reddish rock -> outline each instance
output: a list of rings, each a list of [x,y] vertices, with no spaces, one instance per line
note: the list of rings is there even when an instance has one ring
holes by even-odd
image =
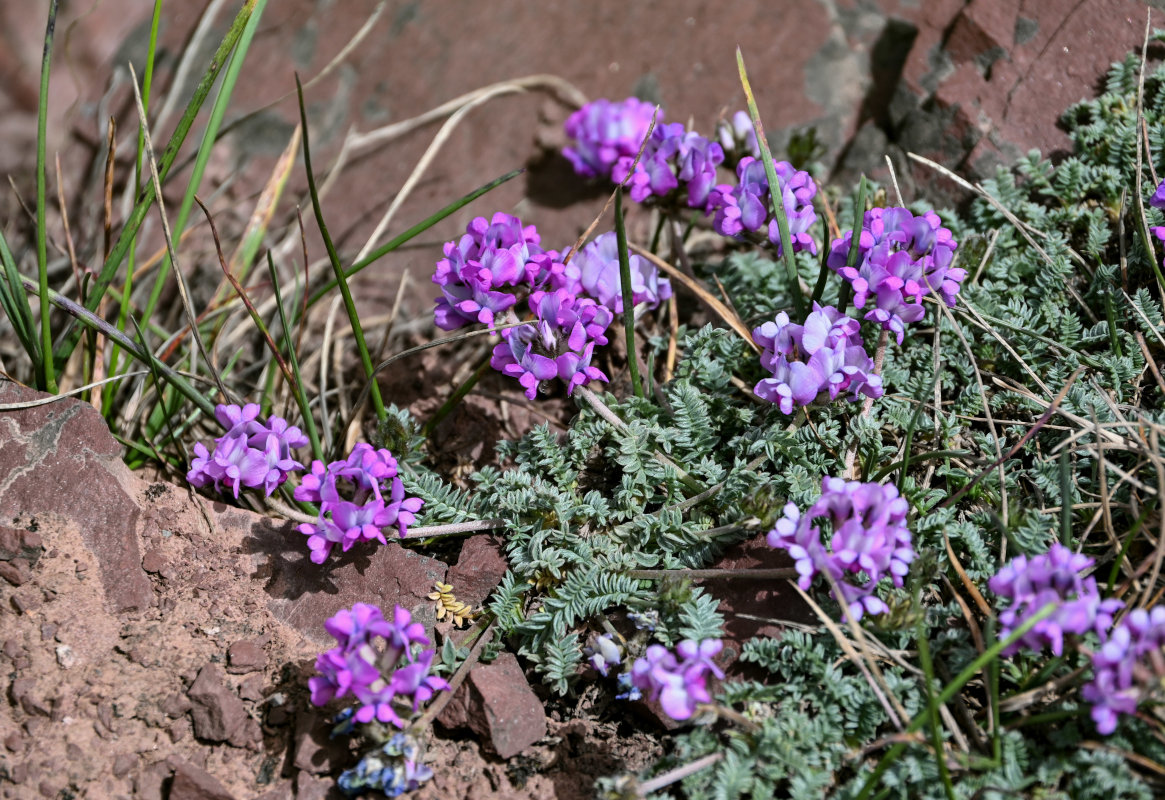
[[[342,737],[334,739],[330,738],[332,726],[326,717],[314,709],[300,709],[296,717],[294,765],[297,769],[314,774],[326,774],[339,767],[348,756],[347,741]]]
[[[244,674],[261,670],[267,666],[267,658],[261,646],[253,640],[241,640],[233,643],[228,649],[228,661],[227,672],[234,674]]]
[[[242,700],[256,702],[263,698],[264,677],[261,675],[251,675],[243,680],[239,688],[239,695]]]
[[[179,758],[172,757],[168,759],[175,769],[167,800],[234,800],[234,796],[215,778],[204,770]]]
[[[430,627],[435,620],[434,604],[426,598],[435,582],[444,580],[448,567],[442,562],[405,549],[391,539],[386,546],[362,543],[343,554],[336,549],[323,565],[310,562],[304,536],[296,531],[294,523],[286,523],[215,504],[221,526],[246,527],[249,531],[248,542],[257,577],[265,579],[270,609],[276,618],[294,627],[318,645],[333,646],[334,641],[324,628],[324,622],[342,608],[350,608],[357,602],[374,603],[390,615],[395,603],[411,611],[415,619]]]
[[[201,739],[217,742],[230,739],[247,717],[243,704],[235,694],[223,684],[223,675],[216,665],[208,664],[202,668],[187,694],[192,703],[191,713],[194,733]]]
[[[142,569],[149,573],[159,573],[167,566],[168,562],[163,553],[158,548],[152,548],[143,556],[142,563]]]
[[[115,777],[124,777],[133,769],[137,762],[138,758],[135,754],[129,753],[122,753],[117,756],[114,761],[112,767],[112,772]]]
[[[10,701],[15,705],[19,705],[27,715],[46,717],[50,716],[51,710],[49,706],[35,694],[36,680],[32,678],[17,678],[10,683],[9,692]]]
[[[464,542],[457,564],[450,567],[444,582],[450,584],[457,599],[478,609],[502,579],[508,569],[508,563],[502,551],[502,544],[496,536],[488,534],[480,534],[471,537]]]
[[[735,675],[741,667],[734,667],[743,643],[758,637],[779,637],[785,628],[779,622],[786,620],[804,624],[816,624],[816,617],[787,580],[729,580],[719,579],[701,582],[705,589],[720,601],[719,611],[725,616],[724,649],[716,661]],[[773,569],[794,567],[794,561],[783,551],[769,547],[762,533],[733,546],[711,567],[719,569]]]
[[[95,408],[81,401],[67,398],[53,404],[6,412],[0,416],[0,483],[5,489],[0,495],[0,520],[9,522],[32,514],[44,528],[54,523],[75,527],[99,564],[105,596],[113,612],[145,608],[151,604],[154,594],[141,567],[136,532],[139,509],[121,485],[130,475],[121,458],[121,449]],[[40,398],[46,395],[10,381],[0,380],[0,402],[19,402]]]
[[[501,758],[508,759],[546,735],[547,725],[543,705],[530,688],[514,654],[502,652],[493,663],[478,665],[471,670],[468,678],[439,716],[438,721],[447,728],[468,727],[483,738],[485,746]]]
[[[327,778],[319,778],[307,772],[302,771],[296,774],[295,787],[295,800],[327,800],[329,793],[335,789],[335,781]]]
[[[20,586],[27,582],[29,575],[28,564],[21,559],[15,559],[11,561],[0,561],[0,578],[2,578],[14,586]]]
[[[24,558],[30,565],[34,566],[44,550],[42,538],[35,532],[0,525],[0,561],[8,561],[18,558]]]

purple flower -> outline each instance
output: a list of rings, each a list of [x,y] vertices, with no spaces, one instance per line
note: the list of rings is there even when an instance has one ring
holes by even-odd
[[[832,242],[827,264],[852,285],[855,308],[863,308],[871,296],[875,299],[875,307],[865,317],[895,334],[898,344],[903,340],[905,325],[919,320],[926,314],[921,301],[928,294],[937,293],[949,307],[953,307],[967,271],[951,266],[957,245],[948,229],[941,227],[941,219],[932,211],[918,217],[905,208],[875,208],[865,213],[858,246],[859,256],[855,267],[846,267],[853,236],[852,230]]]
[[[1111,632],[1099,650],[1092,654],[1093,680],[1082,688],[1082,697],[1092,705],[1091,715],[1100,733],[1108,736],[1115,730],[1120,714],[1133,714],[1141,700],[1160,688],[1165,668],[1160,652],[1165,645],[1165,606],[1159,605],[1148,611],[1138,608],[1129,612]]]
[[[623,313],[623,304],[617,236],[613,231],[597,237],[582,249],[559,274],[551,278],[551,285],[576,295],[587,294],[615,313]],[[645,303],[652,309],[672,296],[672,288],[669,279],[661,276],[658,270],[649,260],[628,252],[633,304]]]
[[[309,679],[313,705],[323,705],[335,698],[352,693],[362,705],[351,718],[364,724],[374,718],[401,727],[405,724],[393,707],[395,697],[412,697],[414,712],[437,691],[449,688],[445,679],[428,675],[435,650],[426,650],[414,655],[413,645],[430,645],[421,623],[412,622],[410,612],[396,605],[391,623],[387,621],[378,607],[357,602],[351,610],[343,609],[325,623],[325,629],[337,640],[338,646],[319,655],[315,667],[320,674]]]
[[[1149,202],[1150,206],[1161,209],[1165,209],[1165,181],[1162,181],[1157,187]]]
[[[637,153],[651,123],[655,107],[634,97],[617,103],[602,98],[587,104],[566,119],[565,132],[575,143],[563,149],[563,154],[572,164],[577,174],[587,177],[609,177],[613,166],[620,157],[633,156]],[[663,120],[662,110],[656,120]]]
[[[822,494],[803,516],[794,503],[786,504],[783,517],[767,535],[769,546],[786,550],[794,560],[800,587],[807,590],[818,573],[827,575],[837,584],[842,597],[834,599],[845,604],[854,618],[859,620],[865,614],[883,614],[888,608],[874,593],[876,583],[888,577],[895,586],[902,586],[910,564],[915,558],[911,535],[904,522],[909,506],[893,484],[882,485],[824,477],[822,483]],[[822,531],[814,522],[823,517],[829,520],[833,532],[827,548],[824,542]]]
[[[1046,554],[1029,558],[1023,554],[1014,558],[989,580],[989,586],[994,593],[1012,602],[1000,615],[1000,639],[1005,638],[1048,603],[1055,604],[1056,610],[1038,623],[1019,640],[1004,650],[1005,655],[1013,654],[1024,647],[1038,652],[1047,644],[1056,656],[1062,655],[1064,634],[1082,634],[1093,630],[1103,641],[1116,613],[1123,607],[1123,602],[1114,598],[1102,600],[1094,578],[1082,575],[1095,564],[1093,559],[1055,543]]]
[[[714,213],[713,228],[722,235],[742,239],[749,233],[762,233],[777,249],[778,256],[783,253],[778,221],[772,211],[769,185],[763,162],[749,156],[741,159],[737,166],[738,185],[734,186],[722,184],[711,190],[707,202],[707,213]],[[778,180],[794,252],[807,251],[816,255],[816,244],[808,232],[817,220],[812,201],[818,187],[807,172],[797,170],[787,162],[774,161],[773,165]]]
[[[622,654],[611,633],[595,636],[590,646],[586,648],[588,656],[588,663],[600,674],[605,677],[608,675],[610,667],[622,663]]]
[[[375,449],[365,443],[357,443],[347,459],[332,462],[326,466],[320,460],[315,460],[294,493],[295,499],[321,504],[317,523],[300,525],[298,530],[307,536],[312,562],[319,564],[324,562],[337,543],[345,553],[358,541],[376,541],[387,544],[382,529],[395,525],[402,539],[424,502],[419,498],[406,498],[403,484],[397,474],[397,461],[387,449]]]
[[[289,473],[303,469],[303,465],[291,457],[291,450],[308,445],[308,441],[300,429],[289,425],[285,419],[273,415],[264,423],[259,421],[260,406],[254,403],[244,406],[219,404],[216,408],[215,417],[228,431],[216,440],[214,452],[210,453],[202,443],[196,443],[187,481],[197,488],[213,485],[216,491],[231,490],[237,500],[241,486],[253,488],[262,487],[269,497],[287,478]]]
[[[716,167],[724,161],[724,152],[720,144],[710,141],[696,132],[688,132],[682,124],[657,124],[628,183],[631,197],[635,202],[644,202],[654,198],[664,199],[679,189],[688,207],[705,210],[710,190],[716,185]],[[612,182],[621,183],[628,178],[635,153],[619,158],[611,172]]]
[[[504,289],[528,282],[531,273],[526,264],[542,253],[539,236],[533,226],[524,226],[517,217],[498,212],[488,221],[482,216],[470,222],[460,240],[444,244],[445,257],[437,262],[432,281],[441,287],[442,297],[437,299],[434,313],[437,326],[445,330],[452,330],[476,322],[492,325],[495,315],[514,305],[517,299],[513,292]]]
[[[734,165],[746,156],[759,159],[761,154],[755,130],[748,113],[742,110],[737,110],[730,120],[721,119],[716,126],[716,136],[725,154],[727,163]]]
[[[663,710],[672,718],[679,721],[690,719],[695,712],[697,704],[711,702],[706,676],[710,672],[718,678],[723,678],[723,673],[711,659],[723,649],[720,640],[707,640],[700,642],[685,640],[676,647],[683,660],[678,660],[674,654],[661,645],[649,645],[644,657],[637,659],[631,667],[631,682],[634,688],[641,690],[650,700],[658,700]]]
[[[591,380],[608,380],[604,373],[590,364],[595,344],[606,344],[605,332],[614,317],[609,309],[588,298],[579,298],[564,288],[552,291],[534,291],[529,298],[529,306],[536,319],[531,323],[501,331],[502,342],[495,346],[491,359],[491,366],[506,375],[518,379],[528,399],[535,399],[540,383],[557,377],[566,383],[569,395],[575,387]]]
[[[840,313],[832,306],[821,307],[816,302],[804,325],[792,324],[786,312],[780,312],[774,320],[753,330],[753,339],[762,347],[761,364],[772,373],[772,377],[763,379],[753,388],[757,396],[776,404],[783,413],[791,414],[794,408],[809,405],[828,394],[829,400],[835,400],[842,392],[849,392],[853,398],[863,395],[876,399],[884,394],[881,377],[874,372],[874,362],[866,352],[860,336],[858,322]]]

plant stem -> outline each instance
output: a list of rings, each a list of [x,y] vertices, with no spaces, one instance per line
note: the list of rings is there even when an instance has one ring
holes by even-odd
[[[59,0],[51,0],[44,39],[37,121],[36,176],[37,205],[36,212],[36,240],[39,286],[41,342],[41,373],[38,377],[39,388],[50,393],[57,392],[56,373],[52,353],[51,309],[48,291],[47,255],[46,206],[46,135],[49,81],[54,34]]]
[[[624,326],[628,356],[628,367],[634,392],[637,397],[644,398],[644,393],[637,362],[635,342],[635,324],[633,294],[622,204],[623,186],[619,185],[615,191],[615,225],[620,271]]]

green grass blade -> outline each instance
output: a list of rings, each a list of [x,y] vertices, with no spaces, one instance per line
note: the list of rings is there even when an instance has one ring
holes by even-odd
[[[805,319],[806,311],[795,260],[787,216],[784,206],[782,189],[775,172],[773,160],[755,99],[747,75],[742,52],[738,46],[737,51],[737,60],[739,76],[746,96],[748,110],[755,130],[767,179],[769,184],[772,206],[778,225],[782,249],[782,256],[791,286],[794,309],[798,319]]]
[[[250,17],[258,0],[246,0],[216,52],[206,72],[198,85],[158,163],[159,175],[164,182],[197,115]],[[154,189],[148,183],[143,190],[141,198],[134,207],[109,255],[103,264],[86,300],[85,309],[95,311],[126,256],[141,224],[154,200]],[[73,322],[53,352],[56,364],[60,366],[69,358],[81,335]]]
[[[282,328],[284,345],[287,350],[287,356],[295,381],[294,389],[296,398],[311,446],[313,458],[323,460],[324,456],[320,443],[317,430],[303,386],[298,359],[291,333],[291,329],[284,307],[278,275],[268,249],[267,256],[267,263]]]
[[[230,59],[199,146],[191,175],[174,223],[173,229],[180,240],[194,205],[195,199],[217,138],[224,117],[244,61],[268,0],[256,0],[253,12],[249,17]],[[151,319],[162,292],[172,264],[171,258],[167,257],[159,264],[149,298],[142,313],[143,319]]]
[[[0,301],[24,349],[32,361],[34,372],[39,374],[41,353],[40,345],[27,294],[22,283],[15,261],[2,232],[0,232],[0,259],[4,272],[4,280],[0,282]]]
[[[615,226],[620,269],[621,289],[623,304],[623,317],[628,357],[628,365],[633,388],[637,397],[645,397],[637,363],[637,351],[635,345],[635,326],[633,294],[622,204],[623,186],[618,185],[615,194]]]
[[[36,240],[40,303],[41,352],[47,354],[52,352],[51,306],[48,298],[46,209],[46,133],[49,83],[54,34],[59,0],[51,0],[44,39],[37,121],[36,168]],[[37,387],[52,394],[56,392],[56,371],[53,358],[45,357],[40,360],[41,369],[37,377]]]
[[[418,235],[483,195],[523,173],[525,169],[515,169],[470,192],[439,211],[411,227],[379,248],[373,251],[342,273],[345,279],[351,277],[388,253],[397,249]],[[337,279],[333,279],[311,294],[307,302],[309,308],[325,296],[338,285]]]
[[[346,276],[324,220],[311,162],[308,125],[302,87],[297,74],[296,81],[301,121],[305,166],[314,213],[345,305],[366,377],[370,382],[370,395],[379,422],[383,423],[388,418],[375,376],[374,369],[363,331]]]
[[[215,406],[210,400],[195,389],[186,379],[147,350],[143,351],[138,345],[124,333],[82,305],[49,289],[48,294],[52,303],[87,327],[97,330],[110,339],[117,342],[123,349],[135,358],[161,374],[165,380],[208,414],[213,415]],[[26,290],[35,293],[39,291],[37,283],[27,278],[21,278]]]
[[[148,117],[162,6],[162,0],[155,0],[141,90],[143,107]],[[130,241],[126,274],[119,306],[117,328],[124,331],[127,325],[133,286],[133,279],[136,245],[136,234]],[[139,125],[134,173],[135,194],[141,190],[141,174],[142,156],[144,149],[144,129]],[[113,402],[116,384],[110,384],[102,393],[102,413],[109,423],[113,421]],[[109,374],[116,374],[120,366],[121,349],[115,342],[111,348],[108,370]]]

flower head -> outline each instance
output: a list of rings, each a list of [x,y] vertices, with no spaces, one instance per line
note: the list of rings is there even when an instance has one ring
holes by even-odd
[[[842,596],[835,599],[844,604],[856,620],[864,615],[885,613],[887,606],[874,595],[875,584],[888,577],[895,586],[902,586],[910,564],[915,558],[911,535],[904,522],[909,506],[893,484],[883,485],[825,477],[822,483],[822,495],[803,515],[793,502],[786,505],[783,516],[766,537],[770,546],[786,550],[794,560],[800,587],[807,590],[817,575],[825,574],[837,585]],[[817,520],[829,521],[832,531],[827,545]]]
[[[875,208],[865,213],[858,241],[858,261],[854,267],[846,266],[854,233],[850,231],[832,242],[827,264],[849,282],[854,292],[854,307],[863,308],[872,297],[876,305],[864,318],[875,322],[894,334],[899,344],[903,341],[905,325],[920,320],[925,314],[921,299],[931,293],[938,294],[949,307],[953,307],[966,271],[952,266],[956,244],[949,230],[941,226],[941,219],[932,211],[917,217],[906,208]]]
[[[359,541],[375,541],[386,544],[383,528],[397,526],[400,537],[404,538],[424,502],[419,498],[406,498],[404,486],[398,475],[398,464],[388,449],[375,449],[365,443],[357,443],[347,458],[325,465],[317,459],[294,492],[294,499],[319,503],[320,513],[317,522],[301,524],[298,530],[308,537],[308,545],[313,563],[323,563],[335,545],[339,544],[345,553]]]
[[[721,184],[712,189],[708,197],[707,212],[714,213],[713,228],[722,235],[743,239],[747,233],[760,233],[777,248],[778,256],[783,253],[778,221],[772,211],[769,181],[762,161],[747,155],[737,165],[738,185]],[[808,232],[817,219],[811,202],[818,188],[807,172],[798,170],[787,162],[774,161],[773,165],[780,190],[794,252],[805,250],[815,254],[818,247]]]
[[[1012,602],[1000,614],[1000,639],[1005,638],[1049,603],[1054,604],[1055,612],[1038,622],[1019,640],[1003,651],[1006,656],[1025,648],[1037,651],[1048,645],[1056,656],[1062,655],[1064,634],[1080,635],[1092,630],[1104,640],[1116,614],[1123,606],[1123,602],[1115,598],[1101,599],[1095,578],[1082,574],[1093,566],[1094,560],[1055,542],[1047,553],[1029,558],[1024,555],[1015,557],[990,579],[989,586],[994,593]]]
[[[662,709],[675,720],[682,721],[691,718],[695,712],[697,704],[710,702],[706,675],[710,673],[721,679],[724,674],[711,659],[723,649],[720,640],[707,640],[700,642],[685,640],[678,645],[676,651],[680,658],[661,645],[649,645],[644,656],[635,661],[631,669],[631,684],[652,700],[658,700]]]
[[[302,470],[304,466],[292,457],[291,451],[307,445],[308,441],[300,429],[291,425],[283,418],[272,416],[265,422],[259,422],[260,406],[254,403],[244,406],[219,404],[216,408],[215,417],[228,431],[217,439],[213,454],[201,443],[196,443],[187,481],[197,488],[213,485],[216,491],[229,490],[238,498],[240,487],[262,488],[269,497],[291,472]]]
[[[860,336],[858,322],[840,313],[832,306],[822,307],[816,304],[803,325],[793,324],[785,312],[780,312],[774,320],[753,330],[753,339],[762,347],[761,364],[773,374],[763,379],[753,388],[757,396],[776,404],[784,414],[791,414],[795,408],[808,405],[827,395],[831,401],[846,391],[855,399],[861,394],[875,399],[883,395],[881,377],[874,372],[874,362],[866,352]]]
[[[653,105],[634,98],[629,98],[621,102],[601,99],[588,103],[567,118],[564,131],[575,143],[563,149],[563,154],[571,163],[578,174],[587,177],[609,177],[613,166],[620,157],[636,155],[650,126],[655,111]],[[656,119],[663,120],[662,110]]]
[[[709,194],[716,182],[716,167],[724,161],[724,151],[719,143],[710,141],[698,133],[687,131],[681,123],[656,125],[633,172],[631,168],[636,154],[623,156],[615,164],[610,178],[618,184],[628,180],[631,198],[637,202],[645,202],[652,199],[665,200],[676,191],[677,199],[691,208],[705,209]]]
[[[476,322],[492,325],[495,315],[514,305],[518,299],[510,288],[529,281],[530,273],[527,264],[543,252],[539,245],[540,237],[533,226],[524,226],[518,217],[498,212],[489,220],[479,217],[470,222],[460,240],[447,242],[444,246],[445,257],[437,262],[432,281],[441,288],[442,296],[437,299],[434,313],[436,325],[445,330],[452,330]]]
[[[1141,700],[1160,690],[1165,673],[1165,664],[1162,660],[1162,649],[1165,645],[1165,606],[1158,605],[1150,610],[1138,608],[1129,612],[1111,632],[1099,650],[1092,654],[1094,679],[1082,688],[1082,697],[1092,705],[1091,715],[1100,733],[1106,735],[1114,731],[1121,714],[1133,714]]]

